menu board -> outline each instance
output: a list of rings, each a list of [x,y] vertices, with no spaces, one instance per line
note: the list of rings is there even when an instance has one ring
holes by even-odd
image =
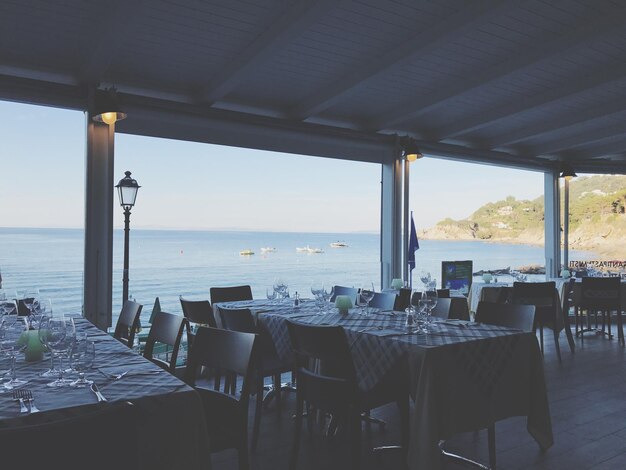
[[[442,261],[442,288],[446,289],[450,289],[451,293],[461,294],[467,296],[471,287],[473,272],[473,262],[470,260],[466,260],[462,261]]]

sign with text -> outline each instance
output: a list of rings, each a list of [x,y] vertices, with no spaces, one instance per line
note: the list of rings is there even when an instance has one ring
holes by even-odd
[[[468,296],[471,285],[473,272],[473,262],[470,260],[465,260],[463,261],[442,261],[442,288],[450,290]]]

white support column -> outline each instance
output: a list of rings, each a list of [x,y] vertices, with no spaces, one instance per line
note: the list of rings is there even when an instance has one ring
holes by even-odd
[[[403,195],[402,228],[401,259],[402,267],[402,279],[408,282],[409,276],[407,260],[408,256],[409,235],[410,236],[409,230],[410,228],[409,215],[409,208],[410,172],[409,174],[410,166],[410,162],[403,160]]]
[[[113,247],[114,157],[114,125],[93,122],[86,113],[87,136],[86,155],[86,174],[85,195],[86,201],[84,275],[83,315],[99,328],[106,331],[112,321],[112,269]]]
[[[560,203],[558,171],[546,171],[544,175],[544,231],[546,278],[553,277],[557,277],[560,273],[560,242],[561,238],[560,223]]]
[[[402,277],[403,271],[403,232],[402,221],[404,216],[403,205],[403,189],[402,184],[403,162],[399,157],[398,149],[392,149],[386,162],[382,164],[381,199],[381,228],[380,233],[381,247],[380,251],[381,267],[381,287],[388,288],[392,279]]]

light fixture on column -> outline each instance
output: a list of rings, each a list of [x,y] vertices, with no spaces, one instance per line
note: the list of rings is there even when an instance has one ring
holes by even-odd
[[[113,86],[104,90],[96,90],[95,97],[95,111],[92,119],[97,122],[103,122],[109,125],[113,125],[116,121],[125,119],[128,115],[121,110],[118,101],[116,90]]]
[[[569,180],[570,179],[574,177],[577,177],[577,175],[572,167],[568,163],[562,162],[560,168],[561,168],[561,172],[559,177],[564,178]]]
[[[412,162],[423,157],[423,155],[419,149],[415,140],[411,137],[405,136],[402,140],[401,146],[402,146],[403,157],[409,162]]]

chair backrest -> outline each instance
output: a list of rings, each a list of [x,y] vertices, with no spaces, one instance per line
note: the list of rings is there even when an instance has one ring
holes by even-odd
[[[190,322],[195,324],[204,325],[215,328],[217,327],[216,321],[211,303],[207,300],[193,301],[187,300],[180,296],[180,302],[184,317]]]
[[[114,337],[131,349],[133,346],[136,332],[139,326],[140,316],[143,305],[127,299],[124,304],[117,322],[114,333]]]
[[[534,305],[512,304],[505,304],[480,301],[478,305],[475,319],[476,322],[489,324],[513,328],[528,332],[532,332],[534,323],[535,311],[536,307]]]
[[[388,292],[376,292],[373,297],[368,306],[384,310],[393,310],[396,302],[397,295],[396,293]]]
[[[314,406],[330,411],[338,405],[344,404],[356,398],[356,374],[350,351],[350,347],[344,329],[339,326],[323,326],[298,323],[288,320],[287,324],[290,338],[295,356],[298,389],[302,391],[304,399]]]
[[[257,330],[253,315],[249,309],[230,309],[220,308],[219,312],[223,327],[228,330],[250,333],[256,333]]]
[[[160,313],[162,311],[160,303],[159,297],[156,297],[155,300],[150,317],[148,321],[149,324],[152,324],[156,315]]]
[[[397,311],[403,311],[409,306],[411,298],[411,294],[412,290],[409,288],[401,288],[398,292],[396,297],[396,301],[394,305],[393,309]]]
[[[353,305],[356,305],[357,297],[358,293],[358,289],[354,288],[355,287],[350,287],[335,285],[333,288],[332,294],[330,298],[330,302],[334,302],[338,295],[345,295],[349,296],[351,300]]]
[[[438,298],[437,303],[432,310],[431,314],[432,316],[440,319],[447,320],[449,317],[451,305],[451,298]]]
[[[511,297],[511,303],[529,305],[535,305],[538,309],[545,308],[553,308],[555,305],[556,295],[556,285],[554,281],[550,281],[548,282],[514,282]]]
[[[582,279],[580,307],[584,309],[592,309],[612,311],[613,310],[619,310],[621,307],[621,279],[618,277],[583,277]]]
[[[171,373],[175,375],[177,360],[183,333],[186,325],[188,324],[185,318],[180,315],[176,315],[164,312],[160,312],[154,318],[144,349],[144,357]],[[154,348],[157,343],[167,345],[171,347],[171,351],[168,351],[169,361],[165,361],[154,356]]]
[[[249,393],[249,379],[252,368],[253,355],[256,339],[255,334],[227,330],[208,327],[199,327],[196,333],[194,341],[188,356],[185,379],[190,385],[195,385],[195,379],[200,366],[219,369],[223,372],[231,372],[244,377],[244,390]]]
[[[446,288],[447,289],[437,289],[437,292],[438,298],[450,298],[450,289]]]
[[[69,470],[80,470],[87,468],[98,470],[105,470],[117,468],[126,468],[133,469],[139,467],[139,460],[138,424],[140,419],[139,412],[134,405],[127,402],[108,402],[94,405],[76,416],[33,424],[15,425],[0,428],[0,440],[3,449],[14,454],[15,462],[23,461],[22,468],[42,469],[50,467],[50,462],[62,462],[61,468]],[[68,458],[68,448],[70,452],[71,458]]]
[[[240,285],[242,286],[220,287],[214,287],[210,288],[210,298],[213,305],[217,303],[224,302],[237,301],[252,300],[253,298],[251,288],[249,285]]]
[[[422,294],[422,292],[416,291],[414,291],[411,296],[410,299],[410,303],[415,307],[417,307],[418,303],[421,298]]]

